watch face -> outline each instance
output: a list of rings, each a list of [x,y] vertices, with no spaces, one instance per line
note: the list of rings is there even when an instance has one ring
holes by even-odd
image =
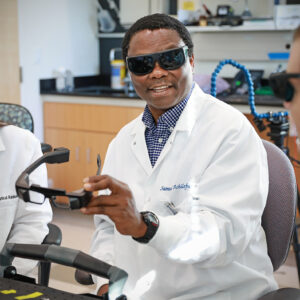
[[[159,225],[159,220],[155,214],[151,212],[147,211],[143,211],[145,212],[141,212],[142,217],[144,221],[147,226],[147,230],[144,236],[143,237],[135,238],[133,236],[133,239],[141,243],[148,243],[153,237],[158,229]]]
[[[151,212],[147,212],[144,216],[149,220],[149,223],[150,221],[152,225],[157,227],[158,225],[158,220],[156,216],[152,213]]]

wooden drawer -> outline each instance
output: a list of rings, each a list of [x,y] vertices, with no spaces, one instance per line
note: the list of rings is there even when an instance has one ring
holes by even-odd
[[[143,108],[131,107],[108,106],[100,105],[80,104],[58,103],[44,103],[44,124],[45,128],[49,127],[54,128],[60,128],[78,130],[83,131],[81,130],[100,132],[116,133],[126,124],[138,116],[143,110]]]

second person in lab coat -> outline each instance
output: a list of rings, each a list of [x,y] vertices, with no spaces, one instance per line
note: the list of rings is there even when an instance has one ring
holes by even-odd
[[[15,183],[20,174],[35,160],[42,156],[41,145],[37,138],[29,131],[15,126],[6,124],[0,121],[0,166],[1,170],[0,191],[0,252],[6,242],[13,243],[20,243],[41,244],[48,232],[48,224],[52,218],[52,210],[48,200],[41,204],[26,203],[21,199],[19,199],[16,193]],[[17,268],[17,273],[25,275],[29,274],[38,262],[25,259],[15,258],[12,265]],[[47,186],[47,176],[46,165],[43,164],[29,176],[31,181],[42,186]],[[32,200],[42,203],[44,200],[43,195],[35,193]]]

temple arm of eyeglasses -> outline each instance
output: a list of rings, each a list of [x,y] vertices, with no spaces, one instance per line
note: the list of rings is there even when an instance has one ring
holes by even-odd
[[[30,174],[43,163],[47,163],[51,164],[58,163],[63,163],[69,161],[69,153],[70,153],[69,149],[61,147],[62,148],[58,148],[54,149],[54,151],[46,153],[35,161],[22,172],[18,178],[16,182],[16,186],[27,188],[29,184],[29,174]]]
[[[29,174],[38,167],[42,164],[45,163],[53,164],[56,163],[63,163],[69,161],[69,153],[70,153],[69,149],[61,147],[62,148],[58,148],[54,149],[54,151],[46,153],[34,162],[28,167],[26,168],[22,174],[25,173]]]

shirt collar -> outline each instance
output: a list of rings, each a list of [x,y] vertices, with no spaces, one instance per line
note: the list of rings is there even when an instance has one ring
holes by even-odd
[[[184,131],[191,132],[196,121],[203,108],[203,105],[206,101],[208,96],[210,101],[214,100],[215,98],[211,96],[204,93],[198,85],[198,84],[194,82],[192,92],[188,101],[185,108],[176,124],[175,131]],[[146,127],[142,120],[143,113],[141,113],[138,118],[138,122],[136,122],[131,130],[130,135],[134,136],[137,135],[144,136]]]
[[[165,113],[160,116],[158,120],[158,124],[162,123],[166,124],[168,128],[174,128],[178,120],[188,101],[190,97],[193,90],[195,84],[193,83],[192,87],[188,95],[180,102],[175,106],[166,111]],[[154,119],[148,106],[149,105],[146,105],[142,118],[142,120],[146,127],[150,129],[155,128],[156,126]]]
[[[149,105],[146,105],[144,111],[142,118],[142,120],[146,127],[150,128],[151,129],[152,127],[156,127],[154,119],[152,115],[148,106]]]

